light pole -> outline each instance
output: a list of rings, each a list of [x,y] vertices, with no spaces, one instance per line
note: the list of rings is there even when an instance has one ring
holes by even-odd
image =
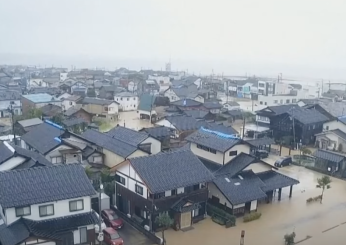
[[[103,185],[100,179],[100,183],[99,200],[99,231],[98,240],[100,243],[102,245],[103,243],[104,238],[101,225],[102,225],[101,210],[101,199],[102,195]]]

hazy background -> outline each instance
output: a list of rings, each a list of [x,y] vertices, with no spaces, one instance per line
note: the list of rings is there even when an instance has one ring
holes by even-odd
[[[0,63],[22,64],[72,67],[104,67],[112,69],[122,66],[132,69],[164,69],[165,63],[171,59],[173,70],[182,69],[199,74],[222,73],[230,75],[276,75],[281,72],[286,76],[332,79],[341,79],[346,77],[345,61],[346,55],[346,13],[346,1],[339,0],[206,0],[51,0],[0,0]]]

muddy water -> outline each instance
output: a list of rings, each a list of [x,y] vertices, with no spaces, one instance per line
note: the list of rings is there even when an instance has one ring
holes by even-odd
[[[275,201],[270,204],[259,204],[258,211],[262,213],[262,219],[243,224],[242,219],[238,219],[236,227],[227,229],[212,222],[209,218],[199,223],[194,225],[194,229],[186,232],[169,230],[166,232],[167,244],[172,245],[190,244],[221,245],[239,245],[241,229],[246,231],[245,240],[245,245],[271,244],[276,245],[284,244],[283,236],[287,233],[294,231],[297,233],[296,241],[302,240],[309,236],[313,237],[298,244],[305,245],[338,245],[345,244],[346,234],[346,224],[340,225],[346,221],[346,182],[337,179],[333,179],[332,188],[325,191],[325,198],[322,205],[319,202],[306,205],[306,199],[320,194],[321,190],[316,188],[316,179],[322,175],[297,166],[290,166],[279,171],[298,179],[302,184],[294,186],[292,199],[288,199],[289,188],[283,189],[282,197],[282,201]],[[338,225],[340,226],[328,231],[327,230]]]
[[[127,112],[120,112],[119,115],[120,119],[118,121],[111,123],[111,126],[114,127],[118,124],[125,127],[130,128],[135,130],[139,130],[145,127],[151,127],[155,126],[148,121],[150,120],[143,120],[139,119],[138,114],[137,116],[137,111],[129,111]]]

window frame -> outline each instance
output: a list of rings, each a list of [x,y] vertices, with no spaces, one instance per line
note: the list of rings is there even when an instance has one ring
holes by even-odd
[[[143,195],[144,191],[144,188],[141,186],[137,184],[135,184],[135,193],[140,194],[138,195]],[[142,191],[137,191],[140,190]]]
[[[80,242],[81,244],[89,242],[88,241],[88,232],[87,227],[80,227],[79,230],[80,238]],[[84,230],[85,228],[85,241],[83,240],[82,242],[82,235],[81,230]]]
[[[39,216],[42,217],[53,216],[55,213],[54,204],[48,204],[46,205],[42,205],[38,207],[39,209]],[[42,215],[41,212],[41,208],[47,208],[48,206],[52,206],[53,212],[52,214],[48,214]]]
[[[71,212],[75,212],[79,211],[84,210],[84,199],[77,199],[79,200],[75,200],[69,201],[69,211]],[[78,209],[78,205],[76,205],[77,210],[76,208],[76,210],[72,210],[71,207],[71,203],[75,202],[79,202],[77,201],[82,201],[82,208],[80,209]]]
[[[31,206],[24,206],[20,207],[16,207],[15,210],[16,217],[20,217],[27,216],[31,215]],[[20,210],[18,209],[23,209],[23,215],[18,215],[17,210]],[[29,213],[28,214],[24,214],[24,208],[28,208],[27,207],[29,208]]]
[[[117,174],[116,173],[115,178],[116,182],[121,184],[125,186],[126,184],[126,179],[123,177]],[[121,181],[123,178],[124,181],[123,182]],[[119,176],[119,180],[118,178]]]
[[[229,156],[230,156],[237,156],[237,150],[233,151],[231,151],[229,152]],[[233,154],[235,152],[235,155],[234,154],[231,155],[232,152]]]

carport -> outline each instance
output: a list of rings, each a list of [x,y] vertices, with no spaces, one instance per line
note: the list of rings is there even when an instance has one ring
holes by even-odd
[[[269,152],[271,151],[271,145],[275,143],[273,139],[266,137],[265,138],[261,138],[246,140],[246,141],[250,146],[250,154],[256,155],[255,154],[255,152],[258,150],[265,150]]]
[[[262,189],[267,195],[267,203],[269,203],[273,198],[274,191],[278,190],[278,201],[280,201],[281,200],[282,188],[289,187],[290,187],[289,198],[293,197],[292,196],[293,185],[295,185],[301,183],[297,180],[284,175],[276,171],[272,170],[268,170],[268,171],[257,173],[257,175],[262,181],[265,185]]]

